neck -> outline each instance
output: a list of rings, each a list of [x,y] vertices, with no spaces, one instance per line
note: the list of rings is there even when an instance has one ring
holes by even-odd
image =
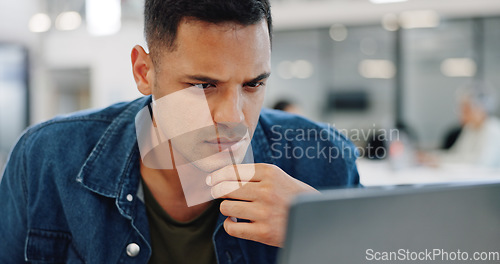
[[[171,170],[158,170],[149,168],[143,165],[142,161],[140,169],[143,181],[147,184],[150,190],[151,190],[157,199],[156,193],[161,194],[161,198],[170,198],[169,200],[181,201],[185,200],[181,182],[180,181],[177,171],[175,169]]]
[[[161,170],[151,169],[145,166],[141,163],[141,174],[143,180],[161,207],[174,219],[181,222],[187,222],[199,216],[210,204],[211,197],[207,198],[205,181],[205,177],[198,179],[200,176],[196,174],[189,174],[195,177],[186,180],[184,176],[182,181],[176,169],[170,170]],[[204,185],[201,187],[195,183],[201,183]],[[200,194],[202,194],[202,197],[194,196]],[[188,196],[184,195],[186,191]]]

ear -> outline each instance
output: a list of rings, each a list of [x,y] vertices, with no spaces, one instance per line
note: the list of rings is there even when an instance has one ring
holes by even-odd
[[[137,45],[132,49],[131,56],[132,66],[134,78],[138,89],[142,94],[147,95],[152,94],[152,90],[154,83],[153,84],[154,76],[154,69],[152,61],[149,55],[144,50],[141,46]]]

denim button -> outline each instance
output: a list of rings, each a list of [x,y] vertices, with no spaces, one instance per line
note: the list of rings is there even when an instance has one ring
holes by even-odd
[[[134,197],[130,194],[129,193],[126,197],[127,201],[132,202],[133,198]]]
[[[137,256],[138,255],[140,251],[140,247],[135,243],[131,243],[127,246],[126,251],[128,256],[133,257]]]

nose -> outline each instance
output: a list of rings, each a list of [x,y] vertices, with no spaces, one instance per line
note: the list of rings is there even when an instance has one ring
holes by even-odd
[[[239,87],[235,87],[226,90],[222,92],[215,102],[213,102],[212,114],[215,124],[228,126],[230,128],[235,126],[239,124],[244,120],[243,107],[243,96],[240,91]]]

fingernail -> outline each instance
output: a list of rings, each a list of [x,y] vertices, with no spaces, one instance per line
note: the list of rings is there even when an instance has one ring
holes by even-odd
[[[207,176],[206,180],[206,184],[210,186],[211,186],[211,176],[209,176],[211,175]]]
[[[210,193],[213,199],[217,199],[217,198],[214,194],[214,188],[211,188],[210,191]]]

